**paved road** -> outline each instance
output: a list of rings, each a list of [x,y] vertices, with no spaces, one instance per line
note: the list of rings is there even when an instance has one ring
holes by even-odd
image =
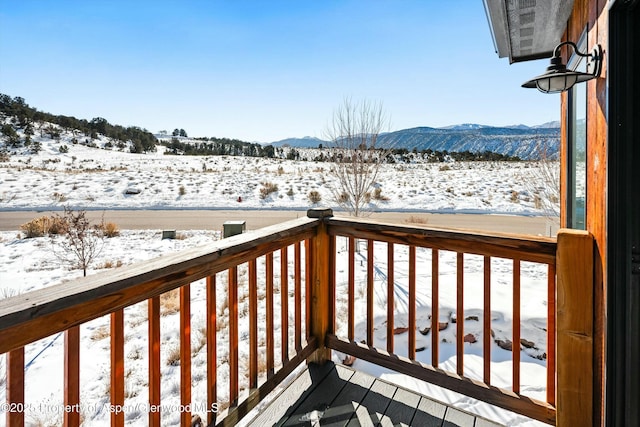
[[[304,216],[307,211],[253,210],[113,210],[111,211],[87,211],[88,216],[93,220],[99,221],[104,213],[104,221],[116,223],[120,229],[172,229],[181,230],[216,229],[221,230],[224,222],[230,220],[246,220],[246,229],[256,229]],[[471,214],[447,214],[396,212],[381,212],[372,214],[370,218],[382,222],[403,223],[412,222],[441,227],[475,229],[549,236],[557,231],[557,225],[543,217]],[[18,211],[0,212],[0,231],[20,230],[20,225],[40,216],[53,214],[49,212]]]

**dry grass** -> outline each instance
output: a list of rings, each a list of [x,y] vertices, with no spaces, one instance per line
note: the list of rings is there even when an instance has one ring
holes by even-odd
[[[121,260],[113,261],[110,260],[106,261],[102,264],[96,267],[99,269],[104,269],[117,268],[122,266],[123,262]]]
[[[167,365],[172,366],[179,366],[180,364],[180,349],[179,345],[175,345],[171,347],[170,347],[167,353],[167,357],[166,361]]]
[[[115,223],[111,222],[107,222],[107,223],[102,224],[102,231],[105,237],[110,238],[117,237],[120,233],[118,227]]]
[[[105,325],[100,327],[93,331],[93,332],[89,338],[93,341],[99,341],[104,339],[110,337],[110,329],[109,327]]]
[[[160,308],[161,316],[165,316],[177,313],[180,311],[180,292],[178,288],[160,295]]]

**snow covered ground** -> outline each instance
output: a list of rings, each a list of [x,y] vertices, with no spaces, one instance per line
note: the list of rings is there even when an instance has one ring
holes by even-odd
[[[0,209],[47,210],[71,206],[87,209],[148,208],[218,208],[305,209],[313,206],[307,195],[311,190],[319,191],[325,205],[331,205],[329,163],[233,157],[188,157],[163,155],[161,147],[157,153],[140,155],[72,144],[72,135],[64,132],[60,142],[41,138],[42,150],[39,154],[18,153],[0,164]],[[378,183],[385,200],[373,200],[372,210],[412,210],[543,215],[542,207],[532,189],[539,165],[534,163],[416,163],[385,165]],[[70,270],[52,255],[50,238],[24,239],[20,230],[0,233],[0,298],[54,285],[82,275],[81,270]],[[56,335],[26,347],[26,391],[29,422],[35,425],[59,425],[62,414],[54,410],[61,404],[63,336]],[[522,351],[522,393],[544,401],[545,386],[544,333],[546,326],[546,271],[543,266],[524,264],[522,270],[522,337],[536,344],[536,349]],[[81,327],[81,395],[85,425],[108,425],[108,323],[108,317],[92,321]],[[100,255],[90,270],[90,274],[219,240],[219,232],[184,230],[176,240],[161,240],[160,230],[122,231],[119,237],[107,239]],[[128,408],[143,408],[147,398],[146,303],[126,309],[126,392]],[[355,367],[509,425],[534,425],[538,423],[357,360]],[[166,298],[162,323],[162,404],[179,404],[178,366],[170,362],[178,341],[175,303]],[[193,378],[193,403],[202,406],[206,400],[203,340],[205,287],[202,281],[192,284]],[[508,285],[511,275],[509,263],[496,260],[492,266],[495,293],[492,297],[492,326],[498,335],[510,338],[511,296]],[[482,261],[471,256],[465,263],[465,316],[481,315],[481,295]],[[441,313],[450,319],[455,311],[455,291],[450,289],[455,280],[455,257],[444,252],[441,257]],[[465,320],[465,331],[478,336],[478,343],[465,345],[465,374],[475,379],[482,376],[482,349],[481,322]],[[492,345],[492,368],[494,385],[510,387],[512,353]],[[455,327],[442,330],[440,366],[455,372]],[[429,293],[419,293],[418,327],[428,326],[431,300]],[[141,409],[126,412],[127,425],[146,425],[148,415]],[[418,345],[427,347],[417,358],[430,364],[430,336],[417,335]],[[397,290],[401,295],[407,288],[407,270],[397,267]],[[376,317],[376,343],[384,348],[384,317]],[[383,247],[376,248],[375,263],[378,271],[385,271],[386,256]],[[264,183],[274,183],[279,189],[264,199],[259,196]],[[418,265],[430,265],[431,250],[418,250]],[[0,402],[4,399],[4,358],[0,358]],[[407,333],[395,336],[397,349],[406,348]],[[177,425],[178,413],[162,418],[165,425]],[[396,260],[407,259],[408,248],[397,247]],[[376,314],[386,307],[386,297],[380,296],[376,303]],[[228,365],[222,362],[218,377],[223,383]],[[430,280],[429,271],[420,271],[418,280]],[[376,289],[386,286],[383,277],[376,277]],[[400,309],[395,325],[402,326],[403,315]],[[222,328],[219,347],[224,349],[225,334]],[[223,301],[224,285],[220,285],[219,301]],[[60,153],[60,146],[68,146],[68,153]],[[337,281],[339,287],[347,286],[345,279]],[[363,268],[357,273],[362,287]],[[220,387],[220,399],[224,399],[225,387]],[[364,307],[357,305],[363,319]],[[347,267],[338,265],[339,274]],[[99,140],[99,148],[107,141]]]
[[[322,205],[332,205],[330,163],[229,156],[177,156],[164,154],[164,147],[159,146],[157,153],[135,154],[72,143],[73,133],[63,133],[59,141],[34,136],[42,145],[41,153],[33,155],[23,148],[7,162],[0,162],[0,209],[42,210],[59,209],[66,204],[87,209],[129,209],[216,208],[305,209],[314,205],[309,199],[309,191],[320,192]],[[383,166],[377,183],[382,197],[378,200],[372,199],[370,210],[421,210],[433,212],[474,212],[539,215],[543,213],[538,197],[544,198],[545,185],[539,181],[539,163],[519,162],[469,162],[425,163],[417,159],[412,162]],[[260,192],[267,184],[274,184],[278,189],[263,199]],[[109,146],[107,140],[96,140],[91,143],[101,147]],[[67,147],[69,152],[61,153],[60,147]]]

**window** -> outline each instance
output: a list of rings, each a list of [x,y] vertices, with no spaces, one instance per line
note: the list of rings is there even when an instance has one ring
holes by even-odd
[[[586,190],[587,130],[587,84],[576,84],[569,91],[568,96],[567,121],[568,125],[567,130],[568,143],[567,158],[567,197],[566,214],[568,228],[581,229],[586,229]],[[569,69],[586,72],[587,61],[574,53],[567,64]],[[580,52],[587,51],[586,31],[577,44]]]

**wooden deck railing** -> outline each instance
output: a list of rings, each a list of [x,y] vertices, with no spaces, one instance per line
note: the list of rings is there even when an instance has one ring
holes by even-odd
[[[336,250],[336,238],[346,238],[349,267],[347,283],[348,295],[348,332],[344,338],[330,332],[327,339],[329,347],[365,360],[528,416],[549,423],[555,423],[555,333],[556,239],[432,229],[420,227],[399,226],[334,218],[326,221],[332,240],[332,251]],[[539,401],[520,394],[521,290],[521,266],[522,262],[543,263],[547,272],[547,321],[546,360],[547,366],[546,401]],[[492,306],[491,301],[491,263],[494,258],[507,259],[511,266],[512,314],[512,387],[508,390],[492,386],[491,379]],[[445,252],[450,252],[455,263],[455,303],[451,321],[455,323],[455,372],[446,372],[439,368],[440,321],[441,260]],[[481,342],[483,354],[483,377],[475,380],[465,375],[465,335],[465,319],[469,315],[465,309],[465,291],[475,285],[483,297]],[[398,246],[405,246],[408,252],[406,318],[400,331],[408,333],[408,347],[399,350],[393,341],[397,331],[394,322],[398,312],[394,309],[395,278],[399,262],[394,259]],[[366,247],[366,295],[360,295],[366,307],[366,321],[363,341],[354,336],[354,302],[360,298],[354,290],[354,253],[357,239]],[[374,261],[377,250],[381,250],[387,268],[381,284],[385,293],[387,309],[381,324],[386,323],[386,344],[379,348],[374,344]],[[416,359],[416,335],[419,329],[416,319],[418,305],[415,291],[420,288],[428,294],[430,321],[422,334],[431,334],[431,364],[420,363]],[[465,283],[465,258],[467,254],[480,255],[483,266],[482,279],[479,283]],[[429,249],[431,258],[422,282],[418,281],[416,273],[418,266],[415,251],[420,248]],[[504,310],[508,307],[492,307]]]
[[[318,219],[302,218],[287,223],[215,242],[209,245],[62,284],[0,301],[0,354],[6,353],[7,391],[6,422],[8,426],[25,425],[25,410],[31,406],[25,404],[25,345],[60,332],[65,334],[64,361],[64,425],[77,426],[85,415],[80,410],[85,402],[81,402],[80,361],[83,352],[80,343],[80,326],[103,315],[110,315],[110,394],[111,426],[125,425],[125,308],[147,300],[148,307],[148,378],[149,408],[148,425],[159,426],[161,415],[161,295],[179,291],[179,379],[181,408],[193,404],[191,392],[192,373],[191,312],[190,284],[202,279],[206,280],[206,356],[207,407],[207,423],[216,424],[216,410],[229,408],[217,424],[233,425],[317,349],[317,340],[311,335],[309,259],[306,255],[316,237]],[[258,320],[258,280],[266,285],[261,301],[266,333],[265,344],[259,353]],[[221,382],[217,374],[222,361],[221,350],[228,365],[228,381]],[[238,349],[248,345],[247,373],[241,369]],[[246,314],[239,313],[239,288],[248,300]],[[191,412],[181,411],[181,425],[191,425]],[[228,347],[224,349],[218,335],[223,332],[229,335]],[[249,273],[240,277],[239,269],[246,269]],[[248,325],[241,330],[240,318]],[[220,288],[227,291],[220,297]]]
[[[227,408],[221,415],[208,410],[208,424],[233,425],[305,360],[322,362],[331,358],[331,348],[552,424],[584,425],[585,415],[592,408],[590,383],[579,380],[591,365],[592,349],[590,339],[592,311],[593,241],[587,233],[561,231],[557,239],[448,230],[414,226],[382,224],[364,220],[337,218],[328,210],[310,210],[308,217],[230,238],[201,247],[0,301],[0,354],[6,353],[7,388],[7,426],[25,425],[25,381],[24,346],[55,333],[64,332],[64,404],[70,409],[81,408],[80,359],[80,327],[89,321],[105,315],[110,315],[110,407],[123,407],[125,400],[125,308],[146,300],[148,316],[148,373],[149,405],[161,408],[160,297],[169,292],[179,292],[179,366],[180,402],[185,408],[192,404],[191,285],[200,280],[206,281],[206,360],[207,407]],[[495,388],[491,380],[491,263],[493,258],[508,259],[512,266],[513,349],[520,349],[521,263],[528,262],[546,264],[548,305],[546,354],[547,374],[546,401],[539,401],[520,394],[520,351],[514,351],[511,389]],[[446,285],[442,280],[440,257],[443,252],[455,253],[456,372],[447,372],[440,368],[439,303],[431,304],[431,364],[416,361],[417,291],[429,290],[431,301],[438,302]],[[484,267],[480,284],[484,297],[482,315],[483,378],[465,377],[464,329],[465,303],[465,253],[480,256]],[[396,245],[407,246],[407,331],[411,331],[406,349],[399,349],[394,341],[396,308],[394,294],[400,263],[394,258]],[[374,333],[375,305],[375,255],[381,245],[386,248],[386,309],[386,341],[381,348],[376,347]],[[346,299],[346,323],[343,330],[337,315],[337,271],[347,260]],[[364,292],[355,292],[356,244],[359,240],[366,243]],[[416,272],[426,267],[417,262],[416,251],[430,251],[430,278],[425,282]],[[74,409],[65,413],[64,425],[79,426],[81,414]],[[124,425],[124,412],[110,414],[112,426]],[[160,425],[161,411],[149,411],[149,425]],[[357,319],[355,307],[361,299],[366,306],[364,319]],[[191,425],[191,412],[181,412],[181,425]],[[229,380],[217,377],[222,364],[227,364]],[[338,250],[339,238],[346,242],[346,255]],[[246,364],[240,360],[240,350],[248,347]],[[223,333],[229,336],[226,350],[218,336]],[[364,342],[357,341],[362,329]],[[336,331],[347,330],[343,337]]]

